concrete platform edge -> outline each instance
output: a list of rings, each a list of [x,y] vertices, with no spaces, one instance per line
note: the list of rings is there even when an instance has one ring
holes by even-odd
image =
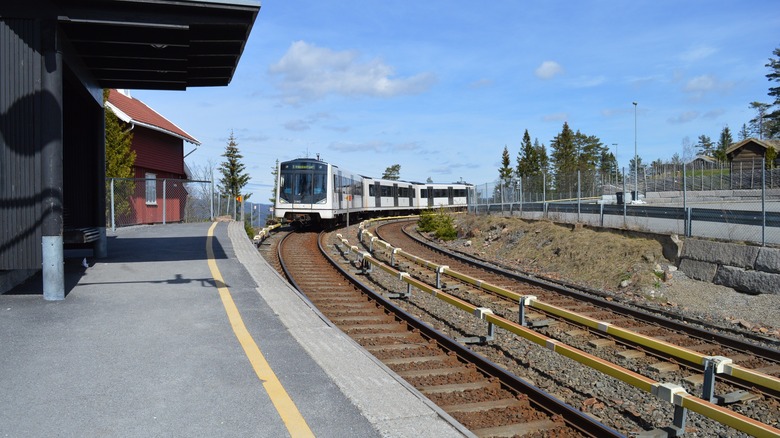
[[[370,423],[382,436],[474,436],[471,432],[392,371],[337,328],[268,264],[251,242],[239,222],[231,222],[228,226],[228,234],[238,258],[258,286],[256,290],[279,317],[282,323],[303,348],[334,382],[345,396],[355,405]]]

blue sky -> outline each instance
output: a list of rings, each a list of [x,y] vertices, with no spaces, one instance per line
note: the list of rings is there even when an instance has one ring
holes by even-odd
[[[638,154],[644,163],[681,153],[685,137],[693,144],[702,133],[716,140],[726,124],[734,134],[755,115],[748,105],[753,101],[770,102],[766,63],[780,43],[780,1],[528,1],[500,0],[480,3],[461,1],[355,1],[265,0],[230,86],[173,92],[131,90],[133,94],[204,143],[186,159],[194,167],[220,164],[230,130],[234,131],[251,180],[246,189],[257,203],[269,197],[273,183],[271,171],[275,161],[319,154],[323,159],[361,174],[379,177],[390,164],[401,164],[401,179],[485,183],[497,179],[503,147],[507,145],[514,165],[524,130],[547,147],[566,121],[573,130],[597,136],[617,154],[620,166],[627,166],[634,153],[635,117]]]

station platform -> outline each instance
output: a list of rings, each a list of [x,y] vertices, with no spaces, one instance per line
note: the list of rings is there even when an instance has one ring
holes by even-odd
[[[331,324],[261,258],[238,222],[133,226],[109,234],[108,259],[94,260],[88,251],[86,268],[81,253],[66,251],[66,300],[49,303],[42,298],[40,279],[35,278],[0,297],[0,437],[67,436],[157,436],[272,437],[295,436],[348,437],[456,437],[472,435]]]

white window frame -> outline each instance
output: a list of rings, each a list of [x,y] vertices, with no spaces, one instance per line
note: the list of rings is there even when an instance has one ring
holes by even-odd
[[[146,205],[157,205],[156,179],[156,174],[147,172],[145,175],[145,189]]]

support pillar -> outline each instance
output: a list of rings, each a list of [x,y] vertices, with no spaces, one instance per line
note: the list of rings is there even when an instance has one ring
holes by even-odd
[[[63,222],[63,93],[62,55],[58,48],[56,20],[45,20],[41,26],[43,52],[41,102],[42,123],[41,128],[41,178],[42,206],[41,210],[43,295],[45,300],[61,300],[65,299],[64,274]]]

